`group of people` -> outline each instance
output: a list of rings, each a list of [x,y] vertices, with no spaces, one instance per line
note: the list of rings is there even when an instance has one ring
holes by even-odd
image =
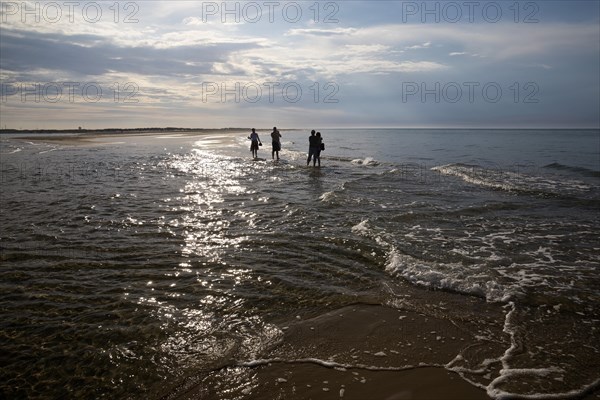
[[[313,167],[318,163],[319,168],[321,166],[320,161],[320,154],[323,149],[324,151],[324,145],[321,134],[320,132],[315,132],[315,130],[311,130],[311,136],[309,136],[309,148],[307,162],[307,166],[309,165],[312,157],[313,163]]]
[[[272,140],[272,158],[275,159],[275,155],[277,156],[277,160],[279,160],[279,152],[281,149],[281,142],[280,140],[282,136],[275,126],[271,134]],[[252,128],[252,133],[248,137],[251,141],[250,149],[254,158],[257,158],[259,146],[263,146],[259,136],[256,132],[255,128]]]
[[[320,168],[320,154],[323,149],[324,151],[324,145],[321,134],[322,133],[312,130],[309,139],[309,148],[307,162],[307,167],[312,159],[314,167],[317,164]],[[281,135],[278,129],[274,127],[271,133],[272,143],[272,159],[275,160],[275,156],[278,161],[279,159],[279,151],[281,151]],[[251,141],[250,149],[252,153],[253,158],[258,158],[258,150],[262,143],[258,134],[254,128],[252,128],[252,132],[248,137]]]

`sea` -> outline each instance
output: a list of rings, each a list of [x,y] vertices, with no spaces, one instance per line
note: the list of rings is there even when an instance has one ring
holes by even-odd
[[[0,399],[36,398],[157,399],[168,397],[186,379],[261,359],[268,348],[280,344],[283,327],[306,315],[319,315],[352,304],[376,304],[438,316],[472,332],[472,342],[457,346],[455,356],[438,364],[495,398],[566,399],[597,393],[600,383],[600,130],[321,129],[325,145],[320,167],[306,166],[309,129],[283,130],[281,160],[272,161],[269,129],[258,130],[263,142],[257,161],[250,157],[248,132],[178,133],[103,136],[81,141],[38,140],[35,134],[0,135]],[[219,399],[240,398],[223,389]],[[428,364],[424,358],[415,368]]]

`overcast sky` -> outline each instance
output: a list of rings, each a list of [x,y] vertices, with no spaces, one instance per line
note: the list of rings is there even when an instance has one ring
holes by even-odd
[[[550,127],[599,128],[600,99],[600,1],[577,1],[318,1],[175,2],[171,1],[100,2],[2,2],[0,42],[0,117],[2,128],[21,128],[196,127],[373,127]]]

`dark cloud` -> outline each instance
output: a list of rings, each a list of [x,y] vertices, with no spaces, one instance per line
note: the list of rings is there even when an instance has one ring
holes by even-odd
[[[214,62],[224,62],[232,51],[255,48],[259,45],[249,43],[225,43],[206,45],[180,46],[168,48],[157,48],[148,46],[122,47],[116,45],[103,36],[91,35],[65,35],[54,33],[42,33],[3,29],[0,44],[1,57],[0,62],[0,69],[20,73],[42,69],[59,71],[80,76],[98,76],[109,72],[167,76],[196,75],[210,73]]]

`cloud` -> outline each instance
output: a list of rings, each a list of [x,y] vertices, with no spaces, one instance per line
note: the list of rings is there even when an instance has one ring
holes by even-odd
[[[435,42],[441,49],[448,47],[460,48],[465,53],[476,54],[498,60],[506,60],[517,59],[524,57],[553,56],[559,52],[570,53],[581,53],[598,52],[600,45],[597,39],[600,34],[600,27],[596,24],[574,24],[554,22],[543,24],[470,24],[392,24],[378,25],[357,29],[352,37],[356,42],[386,45],[394,48],[415,49],[432,48],[430,44]]]
[[[536,24],[517,24],[505,21],[495,24],[479,23],[399,24],[386,5],[384,14],[363,12],[373,9],[372,3],[352,2],[340,3],[340,24],[330,25],[311,20],[293,24],[283,22],[278,14],[268,15],[278,21],[274,23],[254,23],[224,24],[216,17],[207,22],[201,19],[201,2],[139,2],[138,24],[113,23],[110,12],[98,23],[68,23],[67,18],[59,23],[22,24],[19,17],[2,24],[0,77],[5,83],[67,81],[136,82],[140,87],[136,115],[141,119],[176,113],[191,118],[201,109],[207,121],[218,113],[220,120],[227,121],[243,107],[245,119],[256,115],[257,104],[203,104],[201,100],[203,82],[214,82],[232,87],[235,83],[296,82],[302,85],[308,99],[313,83],[338,82],[345,117],[352,114],[357,120],[365,115],[365,98],[372,106],[373,120],[397,117],[398,81],[462,81],[478,79],[517,81],[538,80],[545,96],[562,81],[567,89],[558,91],[560,100],[574,81],[593,93],[585,97],[578,92],[585,110],[597,103],[598,80],[597,76],[600,28],[596,22],[559,22],[561,17]],[[290,121],[301,120],[307,109],[325,109],[333,106],[297,104],[297,110],[285,109]],[[100,114],[110,115],[110,104],[103,104]],[[418,103],[410,113],[415,115],[426,107]],[[324,118],[339,118],[341,114],[324,112]],[[553,115],[561,108],[550,109],[546,98],[543,104]],[[442,119],[450,115],[436,109],[436,114]],[[123,113],[123,108],[114,107],[114,114]],[[29,104],[21,104],[17,108],[26,110]],[[113,3],[100,4],[107,10]],[[382,103],[389,105],[389,109],[381,108]],[[465,108],[472,113],[474,105]],[[429,108],[423,118],[432,114]]]
[[[354,54],[363,54],[382,53],[390,51],[390,46],[383,45],[379,44],[349,44],[344,47]]]
[[[67,35],[3,30],[3,39],[0,43],[2,54],[0,68],[9,71],[22,71],[51,70],[69,72],[78,76],[96,76],[116,71],[136,74],[169,76],[211,73],[214,63],[227,61],[228,53],[258,47],[257,43],[248,42],[234,43],[219,43],[218,47],[211,43],[204,44],[191,42],[174,47],[147,46],[125,47],[119,46],[100,36],[92,35]]]
[[[339,27],[341,28],[327,29],[308,28],[304,29],[291,29],[284,35],[289,36],[332,36],[343,35],[345,36],[354,34],[358,30],[354,28],[343,28]]]
[[[431,42],[426,42],[418,45],[408,46],[404,48],[408,50],[423,49],[428,48],[431,46]]]

